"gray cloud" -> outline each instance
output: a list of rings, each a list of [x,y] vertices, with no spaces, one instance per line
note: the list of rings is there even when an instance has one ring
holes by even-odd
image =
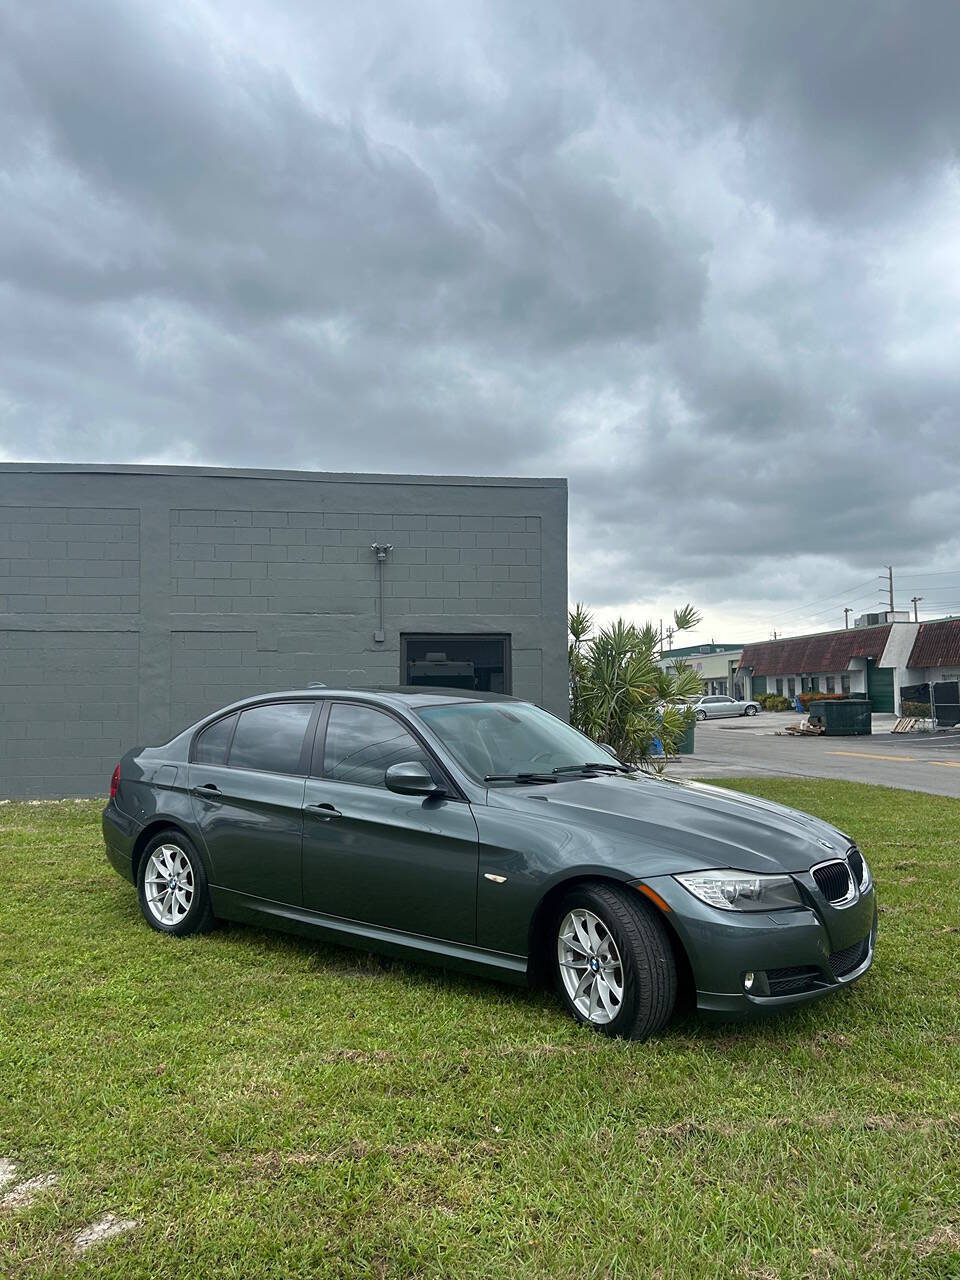
[[[0,225],[0,456],[570,475],[573,591],[600,606],[651,609],[691,596],[724,628],[820,622],[818,609],[796,610],[868,579],[891,560],[925,570],[958,568],[960,374],[957,367],[960,86],[953,67],[960,15],[953,2],[784,5],[673,3],[419,6],[285,4],[77,3],[0,10]]]

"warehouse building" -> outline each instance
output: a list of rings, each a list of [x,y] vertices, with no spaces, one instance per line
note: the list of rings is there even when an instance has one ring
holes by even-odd
[[[901,700],[900,687],[911,682],[906,678],[909,660],[919,625],[906,620],[905,615],[887,613],[860,617],[852,628],[818,634],[772,640],[744,646],[740,661],[740,670],[748,686],[747,696],[756,697],[763,693],[776,693],[790,698],[807,691],[867,696],[877,713],[899,713]]]
[[[568,706],[566,643],[566,481],[555,479],[402,476],[162,467],[0,464],[0,797],[102,794],[118,756],[132,745],[161,743],[201,715],[241,696],[308,685],[446,685],[512,692],[566,717]]]

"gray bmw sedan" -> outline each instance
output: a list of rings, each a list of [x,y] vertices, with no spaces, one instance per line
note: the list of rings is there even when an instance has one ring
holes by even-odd
[[[872,964],[877,927],[875,891],[868,864],[852,838],[820,820],[776,804],[693,783],[679,784],[637,772],[537,705],[506,697],[453,690],[335,690],[316,688],[249,698],[206,717],[165,745],[128,751],[114,772],[102,826],[109,860],[137,889],[142,915],[155,930],[180,935],[211,929],[217,919],[243,921],[518,982],[552,979],[571,1016],[610,1035],[643,1039],[666,1025],[684,984],[702,1011],[731,1015],[774,1009],[823,996],[857,980]]]

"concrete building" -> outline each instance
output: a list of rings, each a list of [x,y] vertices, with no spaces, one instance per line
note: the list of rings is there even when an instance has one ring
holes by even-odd
[[[201,715],[240,696],[307,685],[454,684],[514,692],[565,716],[569,705],[566,648],[566,484],[565,480],[371,475],[165,467],[0,464],[0,796],[102,795],[119,754],[133,745],[160,743]]]
[[[659,665],[664,669],[668,669],[681,660],[692,668],[702,677],[705,695],[728,695],[738,697],[744,696],[744,682],[739,670],[742,646],[734,644],[718,644],[711,642],[670,649],[662,655]]]

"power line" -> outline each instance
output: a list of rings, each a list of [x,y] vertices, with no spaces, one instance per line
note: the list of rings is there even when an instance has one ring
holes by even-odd
[[[929,571],[925,570],[913,571],[901,571],[906,576],[912,580],[912,575],[921,575],[918,579],[923,578],[947,576],[960,576],[960,569],[956,570],[944,571]]]
[[[837,614],[842,615],[842,608],[838,603],[825,608],[806,613],[806,617],[810,619]],[[840,598],[852,604],[864,604],[877,598],[870,591],[860,595],[854,596],[847,595]],[[777,615],[783,617],[788,617],[788,614]]]
[[[852,591],[858,591],[867,587],[873,587],[877,579],[873,578],[866,582],[852,586],[836,593],[815,599],[806,604],[782,611],[781,616],[789,616],[795,613],[802,612],[820,603],[849,595]]]

